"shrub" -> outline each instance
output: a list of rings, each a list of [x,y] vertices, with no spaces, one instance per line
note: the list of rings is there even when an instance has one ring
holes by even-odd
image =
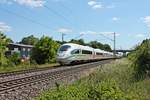
[[[127,98],[124,93],[123,93],[119,87],[119,85],[117,85],[115,81],[102,81],[104,82],[100,82],[97,86],[90,89],[89,94],[89,98],[92,100],[98,100],[96,99],[101,100],[123,100]]]
[[[5,36],[7,35],[3,35],[5,34],[0,31],[0,66],[6,66],[8,61],[8,60],[5,56],[5,52],[7,51],[7,47],[6,47],[8,43],[12,42],[13,41]]]
[[[66,88],[64,87],[59,88],[59,90],[57,89],[52,91],[52,89],[49,93],[42,95],[43,96],[37,99],[42,100],[131,100],[131,97],[129,97],[120,89],[118,83],[117,85],[115,81],[111,81],[112,80],[108,81],[104,81],[97,84],[94,83],[96,82],[90,82],[89,80],[89,83],[83,82],[72,85]],[[92,84],[89,84],[90,83]]]
[[[15,52],[16,53],[14,53],[8,57],[9,61],[9,64],[18,65],[20,64],[20,54]]]
[[[59,44],[51,38],[47,36],[43,36],[37,43],[33,49],[32,53],[32,57],[30,57],[38,63],[38,64],[42,64],[47,63],[55,62],[55,58],[57,50],[59,46]]]
[[[135,52],[134,52],[129,55],[130,61],[131,59],[133,63],[132,66],[134,67],[135,71],[135,75],[136,79],[142,79],[146,77],[146,76],[150,76],[150,40],[147,39],[143,41],[142,44],[137,47]]]

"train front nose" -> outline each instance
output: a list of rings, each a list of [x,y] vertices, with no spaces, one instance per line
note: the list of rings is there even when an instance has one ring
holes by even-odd
[[[62,45],[58,51],[57,56],[57,62],[62,63],[60,64],[65,64],[67,60],[69,52],[68,50],[72,47],[68,45],[63,45],[63,47]]]
[[[65,58],[66,56],[66,52],[61,52],[57,53],[57,58]]]
[[[57,62],[61,64],[66,64],[68,56],[67,55],[64,51],[63,53],[58,53],[57,56]]]

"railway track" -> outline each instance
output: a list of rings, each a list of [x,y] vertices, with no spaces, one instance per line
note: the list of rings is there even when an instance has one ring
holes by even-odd
[[[53,69],[60,66],[61,65],[55,65],[57,66],[49,67],[41,68],[37,68],[25,70],[18,71],[8,72],[0,73],[0,77],[6,77],[14,75],[25,74],[33,72],[42,71],[46,70]]]
[[[18,89],[20,87],[38,83],[41,82],[54,81],[58,81],[64,79],[62,78],[66,78],[72,75],[82,71],[86,69],[92,68],[100,65],[108,63],[113,60],[104,60],[106,61],[101,61],[90,63],[79,65],[74,66],[70,66],[62,68],[60,68],[57,70],[51,71],[47,71],[40,73],[40,70],[38,74],[37,73],[33,75],[29,76],[24,76],[16,79],[6,80],[2,82],[0,82],[0,94],[4,94],[9,92],[10,91],[14,91]]]
[[[8,72],[0,73],[0,78],[3,78],[11,76],[15,76],[21,74],[26,74],[34,72],[39,72],[37,71],[41,72],[39,71],[44,71],[52,69],[55,69],[59,67],[61,66],[60,65],[56,65],[51,67],[37,68],[31,69],[18,71]],[[66,66],[62,66],[60,67],[65,67]],[[106,60],[108,59],[104,59],[102,60]],[[113,57],[112,59],[114,59]],[[74,65],[73,64],[73,66],[74,66]]]

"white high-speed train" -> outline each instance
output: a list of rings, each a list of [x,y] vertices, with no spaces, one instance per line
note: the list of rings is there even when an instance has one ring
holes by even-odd
[[[98,60],[102,59],[113,58],[113,53],[111,52],[103,51],[105,50],[95,49],[93,48],[88,46],[84,46],[72,43],[65,43],[67,44],[63,44],[58,50],[57,55],[56,59],[57,57],[57,62],[59,62],[61,64],[68,64],[82,62],[91,61]]]

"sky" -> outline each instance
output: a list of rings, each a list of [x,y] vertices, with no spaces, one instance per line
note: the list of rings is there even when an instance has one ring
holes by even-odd
[[[64,40],[68,41],[71,39],[81,39],[81,38],[85,40],[85,42],[96,41],[106,44],[110,44],[113,49],[113,41],[112,41],[114,31],[116,34],[116,49],[130,49],[141,42],[145,39],[150,37],[150,8],[149,3],[150,5],[150,0],[0,0],[0,30],[13,40],[15,42],[21,41],[22,38],[27,36],[32,35],[39,38],[43,36],[49,36],[56,40],[61,40],[62,33],[65,33]]]

